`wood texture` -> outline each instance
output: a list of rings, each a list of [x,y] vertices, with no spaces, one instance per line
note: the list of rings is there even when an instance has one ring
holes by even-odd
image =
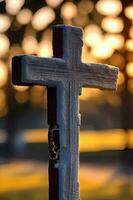
[[[86,64],[81,62],[82,44],[83,46],[82,37],[82,29],[76,27],[60,25],[58,25],[53,28],[53,48],[55,57],[51,58],[41,58],[34,56],[30,56],[26,55],[22,56],[17,56],[13,58],[13,83],[21,85],[24,84],[34,84],[45,85],[49,87],[56,87],[57,91],[57,114],[56,118],[59,129],[60,135],[60,149],[59,160],[57,164],[59,171],[59,200],[78,200],[79,198],[78,168],[79,162],[79,109],[78,98],[80,94],[82,87],[96,87],[96,88],[113,90],[116,89],[118,70],[117,68],[108,65],[100,64]],[[16,69],[20,66],[20,70]],[[16,71],[18,78],[16,77]]]

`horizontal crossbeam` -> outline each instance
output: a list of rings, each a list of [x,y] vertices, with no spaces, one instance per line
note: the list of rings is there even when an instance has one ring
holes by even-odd
[[[27,56],[23,55],[25,56],[15,56],[13,59],[13,83],[19,85],[25,85],[29,84],[50,85],[50,84],[56,86],[57,83],[67,79],[68,81],[73,80],[78,81],[81,86],[90,87],[95,87],[103,89],[114,89],[116,88],[116,84],[118,72],[117,68],[104,64],[95,64],[91,63],[89,64],[79,63],[77,67],[75,68],[69,68],[66,63],[65,60],[57,58],[41,58],[34,56]],[[16,79],[17,76],[17,81]]]

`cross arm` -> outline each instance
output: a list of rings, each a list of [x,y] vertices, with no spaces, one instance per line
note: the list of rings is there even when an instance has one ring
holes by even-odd
[[[53,82],[57,81],[57,76],[63,73],[66,68],[66,64],[64,60],[59,58],[43,58],[35,56],[27,55],[19,55],[12,58],[12,80],[13,84],[18,85],[31,85],[35,84],[44,85],[48,85]]]
[[[81,81],[81,85],[85,87],[95,87],[101,89],[105,89],[114,90],[116,89],[118,74],[118,68],[110,65],[104,64],[96,64],[92,63],[86,64],[82,63],[80,67],[80,74],[82,71]]]

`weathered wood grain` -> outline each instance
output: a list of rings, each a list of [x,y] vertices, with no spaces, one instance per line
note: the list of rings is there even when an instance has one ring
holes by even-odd
[[[33,84],[45,85],[48,87],[56,87],[57,97],[56,95],[57,101],[56,118],[59,129],[60,137],[60,150],[59,159],[56,166],[59,170],[59,200],[78,200],[79,198],[78,168],[79,162],[79,127],[80,123],[79,114],[79,109],[78,98],[81,92],[81,87],[96,87],[96,88],[113,90],[116,89],[118,72],[118,69],[115,67],[103,64],[95,64],[91,63],[87,64],[81,62],[82,46],[83,45],[82,38],[82,29],[76,27],[60,25],[58,25],[53,28],[53,46],[54,58],[40,58],[35,56],[27,55],[19,55],[14,57],[12,61],[12,79],[14,84],[21,85],[35,85]]]

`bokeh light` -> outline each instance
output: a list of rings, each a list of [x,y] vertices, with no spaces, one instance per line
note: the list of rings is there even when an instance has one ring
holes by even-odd
[[[122,19],[119,17],[115,18],[111,17],[104,17],[102,21],[102,24],[101,25],[104,30],[108,32],[114,33],[118,33],[122,32],[122,31],[124,27],[124,25]]]
[[[24,5],[25,1],[26,0],[5,0],[6,2],[6,9],[7,13],[11,14],[12,15],[16,15],[22,7]]]
[[[126,50],[131,51],[133,51],[133,39],[128,39],[126,42],[125,46]]]
[[[133,78],[133,62],[129,62],[131,63],[128,63],[126,67],[126,71],[128,76]]]
[[[129,30],[129,35],[132,39],[133,37],[133,25],[132,25]]]
[[[45,88],[41,86],[33,86],[30,91],[30,99],[31,103],[32,103],[36,105],[40,105],[42,108],[42,106],[44,102],[44,92]]]
[[[6,98],[6,94],[4,90],[2,89],[0,89],[0,117],[4,117],[7,113],[8,111]]]
[[[66,4],[65,2],[61,8],[61,15],[63,19],[71,20],[72,18],[76,17],[77,13],[77,7],[74,3],[70,2],[66,2]]]
[[[0,87],[4,86],[7,82],[8,78],[8,69],[6,64],[1,60],[0,61]]]
[[[111,15],[116,16],[120,14],[122,10],[122,6],[121,1],[117,0],[99,0],[96,5],[96,8],[99,13],[103,15]]]
[[[130,19],[131,20],[133,20],[133,4],[132,6],[128,6],[125,10],[125,13],[126,17]]]
[[[117,52],[118,53],[114,53],[109,59],[110,64],[116,66],[120,68],[120,70],[124,69],[125,65],[125,60],[123,56],[119,53]]]
[[[132,95],[133,93],[133,79],[129,79],[128,81],[127,88],[128,86],[128,90]]]
[[[79,2],[78,5],[78,12],[83,15],[86,15],[93,11],[94,5],[92,1],[84,0],[86,1],[83,0]]]
[[[38,46],[37,52],[38,56],[43,57],[51,57],[52,55],[52,45],[50,41],[49,40],[45,40],[41,42],[40,42]]]
[[[120,84],[120,86],[124,84],[125,80],[125,77],[123,73],[124,72],[120,72],[120,70],[118,76],[118,81],[117,82],[119,86]]]
[[[26,91],[22,91],[20,92],[16,92],[15,94],[15,98],[18,103],[22,104],[28,101],[29,97],[29,93]]]
[[[89,25],[85,27],[84,32],[84,38],[86,45],[91,46],[89,47],[94,47],[99,45],[102,41],[102,32],[99,26],[94,24],[90,25]]]
[[[44,29],[45,28],[52,22],[55,20],[55,13],[53,9],[49,7],[42,7],[44,8],[40,8],[33,16],[32,22],[32,26],[37,30],[39,31]]]
[[[0,34],[0,57],[4,57],[8,52],[10,44],[9,41],[8,37],[4,34]]]
[[[104,35],[104,39],[105,43],[107,43],[113,47],[113,48],[118,50],[123,48],[124,44],[124,39],[123,35],[119,34],[110,34],[108,33]]]
[[[1,33],[7,31],[9,28],[11,23],[10,19],[7,15],[3,14],[0,14],[0,31]]]
[[[26,9],[23,9],[18,13],[16,17],[18,22],[21,24],[26,25],[24,24],[29,24],[31,20],[32,16],[32,14],[31,10],[24,8]]]
[[[23,92],[27,90],[28,90],[29,87],[27,86],[22,86],[12,85],[15,90],[19,92]]]
[[[50,6],[54,8],[60,5],[64,0],[46,0],[46,3]]]
[[[107,43],[104,42],[102,43],[96,47],[91,50],[92,55],[98,59],[107,59],[112,56],[112,55],[114,52],[114,48],[111,47],[113,46],[111,46]]]
[[[25,53],[30,54],[36,54],[37,48],[37,41],[35,37],[33,36],[29,36],[31,35],[24,37],[24,40],[22,42],[22,47]]]

